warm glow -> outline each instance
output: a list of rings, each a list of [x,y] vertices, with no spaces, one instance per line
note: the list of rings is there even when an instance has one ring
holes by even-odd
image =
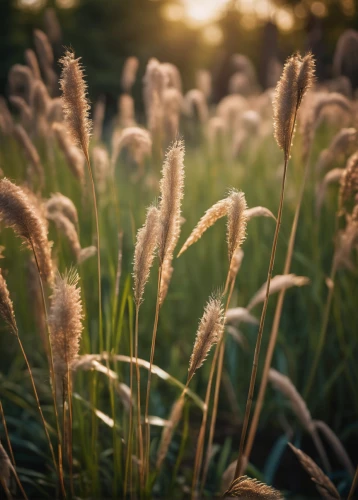
[[[202,32],[202,36],[204,41],[209,45],[215,46],[219,45],[222,41],[223,37],[223,35],[222,31],[219,26],[215,25],[209,25],[204,28]]]
[[[185,11],[185,17],[187,18],[188,22],[194,25],[206,24],[216,19],[224,7],[228,5],[229,0],[182,0]]]

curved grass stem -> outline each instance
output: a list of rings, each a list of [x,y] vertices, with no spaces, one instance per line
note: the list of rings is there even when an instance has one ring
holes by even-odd
[[[271,365],[274,351],[276,344],[285,295],[287,289],[282,289],[279,294],[276,307],[266,355],[259,391],[247,439],[247,441],[243,455],[245,464],[249,459],[254,439],[256,434],[267,385],[269,372]],[[294,219],[292,224],[288,247],[284,267],[283,274],[288,274],[290,271],[297,230],[303,197],[309,174],[310,162],[308,159],[305,166],[304,177],[301,186],[295,212]]]

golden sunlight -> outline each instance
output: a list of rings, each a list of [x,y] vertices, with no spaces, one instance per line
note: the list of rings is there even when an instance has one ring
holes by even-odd
[[[212,21],[216,19],[221,10],[229,3],[229,0],[183,0],[183,3],[185,15],[189,24],[197,25],[204,24]]]

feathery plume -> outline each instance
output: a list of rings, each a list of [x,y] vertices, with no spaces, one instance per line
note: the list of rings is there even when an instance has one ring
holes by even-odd
[[[340,211],[344,214],[346,205],[350,203],[358,191],[358,152],[356,152],[348,159],[346,167],[340,179],[340,186],[338,206]]]
[[[161,279],[159,293],[159,305],[161,306],[166,298],[173,272],[174,272],[174,268],[172,266],[172,259],[166,259],[163,263],[162,268]]]
[[[2,125],[1,129],[4,134],[8,135],[12,133],[13,128],[14,124],[13,121],[12,116],[8,108],[7,103],[4,97],[0,95],[0,121]]]
[[[235,308],[231,308],[227,310],[226,315],[226,321],[227,323],[236,322],[243,322],[258,325],[259,323],[258,319],[250,313],[248,309],[241,307],[237,307]]]
[[[241,476],[233,481],[230,486],[228,490],[224,493],[224,497],[233,497],[246,499],[250,499],[275,500],[273,499],[282,500],[283,497],[279,491],[255,479],[250,478],[246,476]]]
[[[47,231],[44,223],[36,208],[22,189],[5,178],[0,181],[0,219],[7,227],[11,227],[17,235],[24,239],[28,248],[34,251],[39,265],[39,272],[46,281],[51,283],[52,279],[51,245],[47,238]]]
[[[158,448],[156,466],[157,470],[159,470],[166,455],[173,436],[173,434],[181,418],[185,401],[185,396],[183,392],[178,400],[173,405],[167,426],[163,429],[160,443]]]
[[[121,82],[122,88],[125,92],[130,93],[130,92],[135,81],[137,72],[139,65],[139,61],[137,57],[131,56],[126,59],[122,72]]]
[[[29,67],[25,66],[26,65],[14,64],[10,69],[8,77],[9,87],[9,91],[11,95],[17,95],[24,98],[27,103],[30,103],[32,87],[33,79],[33,75]]]
[[[294,274],[288,274],[284,275],[278,275],[274,276],[271,280],[270,287],[270,295],[291,287],[296,286],[300,287],[309,284],[309,278],[302,276],[298,276]],[[251,299],[247,307],[248,310],[250,310],[260,303],[265,300],[266,292],[266,281]]]
[[[15,138],[18,142],[22,149],[27,159],[31,166],[38,176],[41,187],[44,183],[44,174],[43,167],[41,163],[40,157],[34,145],[26,131],[20,124],[14,125],[13,133]]]
[[[188,91],[184,97],[183,106],[183,110],[186,115],[192,118],[196,116],[198,117],[200,123],[204,123],[207,121],[209,114],[205,96],[199,89],[193,89]]]
[[[51,334],[51,341],[54,358],[54,365],[56,373],[62,383],[66,379],[68,371],[78,356],[80,340],[83,328],[82,322],[83,316],[80,289],[78,285],[79,277],[77,273],[73,270],[63,276],[58,275],[56,278],[51,299],[51,305],[49,317],[49,321]]]
[[[41,74],[37,58],[35,52],[31,49],[26,49],[25,52],[25,60],[27,65],[31,70],[34,78],[37,79],[41,80]]]
[[[45,204],[45,208],[48,213],[56,212],[61,212],[76,225],[78,225],[78,216],[77,209],[71,199],[67,197],[60,193],[51,194],[51,197],[47,200]]]
[[[344,169],[339,168],[335,168],[327,172],[322,181],[319,185],[316,190],[316,213],[319,217],[321,209],[323,204],[327,189],[328,186],[333,183],[340,182],[341,177],[344,173]]]
[[[9,100],[14,107],[19,111],[20,115],[20,120],[23,126],[26,130],[30,130],[31,127],[33,122],[33,113],[31,108],[22,97],[18,96],[11,96],[10,95]]]
[[[136,307],[139,307],[143,299],[144,288],[148,280],[150,271],[153,261],[156,247],[158,242],[159,230],[159,211],[155,206],[151,206],[147,211],[146,220],[142,228],[138,230],[134,254],[134,264],[133,268],[134,284],[134,296]]]
[[[306,160],[313,140],[315,131],[321,120],[324,112],[327,107],[336,106],[351,116],[352,112],[352,107],[350,101],[342,95],[334,92],[330,93],[324,92],[319,93],[314,93],[312,97],[312,102],[308,104],[310,106],[301,117],[301,121],[300,130],[303,137],[303,159]]]
[[[47,112],[50,99],[47,89],[41,80],[36,80],[33,85],[32,96],[31,103],[32,101],[32,106],[34,123],[34,127],[38,136],[46,136],[48,133]]]
[[[181,75],[179,70],[174,64],[170,63],[162,63],[161,65],[161,69],[164,74],[166,78],[166,88],[171,88],[175,89],[180,93],[182,92],[182,88]]]
[[[57,76],[53,68],[54,60],[54,56],[52,48],[47,36],[43,31],[37,29],[34,32],[34,41],[37,54],[42,72],[47,85],[51,91],[55,91],[57,84]]]
[[[353,465],[342,443],[338,437],[334,432],[325,422],[318,420],[314,420],[313,423],[316,429],[318,429],[324,436],[331,446],[335,453],[337,458],[347,470],[352,477],[354,476],[355,470]]]
[[[310,457],[290,443],[288,444],[297,457],[303,467],[310,476],[312,481],[314,482],[319,493],[324,499],[329,500],[340,500],[340,496],[337,490],[333,484],[330,480]]]
[[[231,263],[232,258],[237,249],[240,248],[246,237],[246,230],[247,220],[245,210],[246,212],[247,206],[244,193],[233,190],[229,195],[229,199],[230,201],[228,209],[227,238],[229,262]]]
[[[212,91],[212,78],[210,72],[206,70],[202,69],[196,72],[196,88],[200,90],[204,95],[206,99],[209,99],[211,95]]]
[[[84,164],[85,160],[84,155],[81,150],[71,143],[70,137],[67,133],[65,127],[59,123],[55,123],[52,125],[52,129],[58,142],[59,146],[63,153],[66,159],[68,165],[74,176],[79,180],[81,184],[84,182]]]
[[[55,44],[60,44],[62,37],[61,28],[56,12],[55,8],[47,7],[44,13],[44,20],[45,30],[48,36],[50,41]]]
[[[76,229],[74,225],[69,218],[68,218],[61,212],[56,211],[47,213],[47,218],[55,223],[56,227],[64,234],[68,241],[71,249],[77,261],[81,251],[81,247],[78,235]]]
[[[247,110],[249,105],[246,99],[242,96],[235,94],[237,95],[230,95],[223,98],[219,103],[217,107],[217,116],[223,120],[228,131],[233,131],[236,127],[238,121],[243,112]]]
[[[56,122],[63,122],[64,118],[62,104],[62,100],[59,96],[58,98],[51,99],[48,104],[47,118],[48,124],[52,124]]]
[[[342,128],[333,138],[328,148],[322,151],[319,156],[316,167],[316,171],[319,173],[327,169],[333,162],[337,163],[340,159],[348,154],[353,154],[354,150],[356,147],[358,136],[357,130],[354,128]]]
[[[100,141],[102,136],[103,126],[106,108],[106,103],[105,96],[100,96],[96,102],[94,106],[93,117],[93,137],[95,141]]]
[[[230,200],[226,198],[221,200],[216,203],[206,211],[182,247],[178,254],[178,258],[185,251],[193,244],[200,239],[204,232],[210,227],[219,219],[227,215],[229,210]]]
[[[289,399],[292,409],[295,414],[300,421],[303,427],[311,433],[314,427],[311,415],[303,399],[300,395],[290,379],[276,370],[271,368],[269,372],[269,380],[276,389],[280,391],[283,395]]]
[[[358,240],[358,222],[357,211],[358,205],[356,205],[353,210],[352,214],[346,214],[346,227],[342,230],[338,231],[336,248],[334,257],[335,263],[338,269],[348,269],[352,271],[356,270],[355,269],[355,265],[353,262],[351,257],[352,251],[356,245]]]
[[[106,182],[109,176],[110,172],[110,162],[109,158],[108,151],[105,147],[99,146],[95,146],[92,150],[93,167],[95,176],[97,183],[97,188],[100,193],[104,193],[106,189]]]
[[[224,326],[224,313],[221,298],[211,296],[205,307],[204,312],[199,324],[193,349],[189,364],[187,384],[188,384],[198,369],[202,366],[212,346],[216,343],[220,341]]]
[[[0,315],[8,325],[13,333],[17,336],[17,326],[12,302],[10,296],[6,281],[5,280],[2,273],[2,271],[0,268]]]
[[[291,145],[292,136],[294,131],[295,116],[298,108],[298,95],[297,80],[300,66],[300,62],[298,56],[294,55],[287,60],[283,69],[282,75],[277,85],[275,95],[273,106],[274,112],[274,135],[279,148],[283,150],[285,155],[285,159],[288,158]]]
[[[247,220],[248,221],[255,217],[270,217],[274,219],[276,219],[272,212],[268,209],[265,207],[260,206],[256,206],[249,209],[246,209],[245,213]]]
[[[160,183],[160,191],[161,193],[159,211],[160,209],[160,233],[158,247],[159,247],[158,254],[161,266],[167,258],[172,260],[173,252],[180,234],[181,202],[183,197],[184,179],[184,143],[176,140],[167,152],[162,171],[162,177]]]
[[[307,92],[312,86],[314,81],[315,71],[315,62],[312,53],[308,52],[300,61],[300,65],[297,77],[297,91],[298,93],[297,110],[300,106],[303,98]]]
[[[116,133],[113,137],[113,147],[111,163],[114,167],[124,146],[128,148],[134,160],[141,162],[145,156],[151,154],[152,144],[152,140],[149,132],[146,130],[139,127],[129,127],[122,130],[118,135]]]
[[[63,107],[66,122],[67,122],[70,134],[75,143],[81,147],[84,154],[88,159],[88,150],[91,127],[91,123],[89,119],[89,111],[90,107],[87,98],[87,86],[84,79],[84,73],[83,68],[80,62],[80,58],[75,59],[75,54],[70,51],[66,51],[65,56],[60,59],[62,66],[62,70],[60,82],[60,86],[62,91]]]
[[[284,66],[282,75],[276,87],[275,96],[273,105],[274,113],[274,133],[277,144],[284,152],[286,162],[288,160],[297,112],[304,96],[312,84],[314,76],[314,62],[312,54],[308,53],[302,58],[297,54],[290,57]]]
[[[127,94],[121,94],[118,100],[118,115],[119,115],[118,119],[120,127],[126,128],[131,127],[135,125],[135,107],[133,97]]]
[[[355,75],[357,68],[357,62],[354,57],[353,59],[351,54],[355,54],[358,49],[358,34],[356,30],[350,29],[346,29],[340,36],[337,43],[334,55],[333,64],[333,71],[335,75],[346,75],[351,78]]]
[[[97,247],[92,245],[81,249],[78,256],[77,260],[79,264],[81,264],[93,256],[96,255],[97,251]]]

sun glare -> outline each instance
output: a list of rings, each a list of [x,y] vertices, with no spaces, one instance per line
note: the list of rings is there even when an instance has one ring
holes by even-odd
[[[222,9],[227,5],[229,0],[183,0],[184,9],[186,18],[188,22],[195,25],[205,24],[210,22],[216,19]]]

